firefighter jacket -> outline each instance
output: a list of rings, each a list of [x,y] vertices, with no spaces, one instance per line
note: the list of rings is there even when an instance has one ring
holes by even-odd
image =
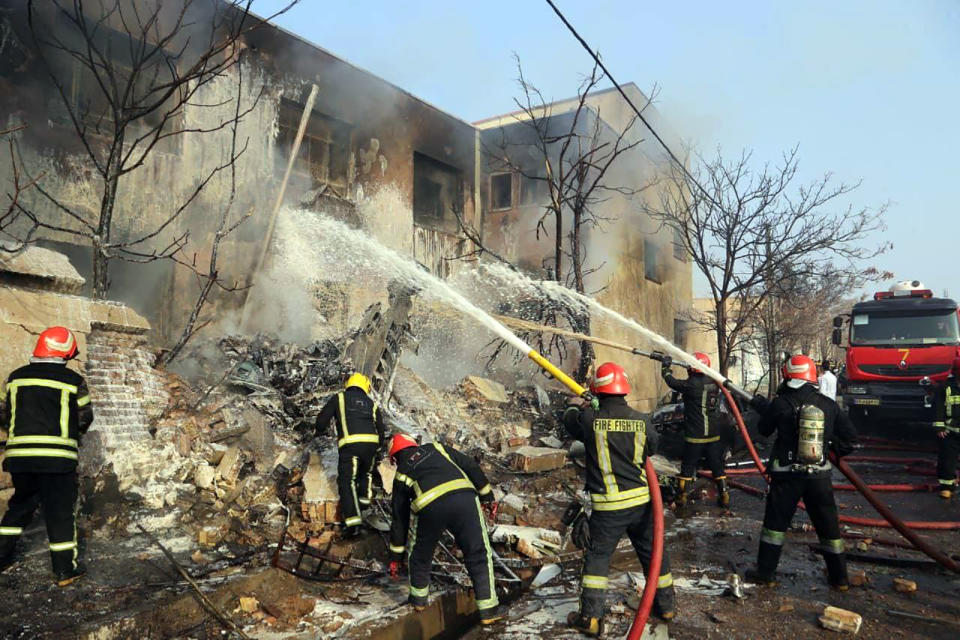
[[[769,463],[769,472],[778,474],[829,475],[831,467],[827,454],[832,451],[839,457],[849,454],[853,449],[857,436],[855,429],[847,414],[838,407],[837,403],[819,393],[815,386],[807,384],[797,390],[785,385],[761,413],[761,419],[758,425],[759,433],[766,437],[776,433],[776,438]],[[807,433],[807,426],[816,427],[811,433],[818,433],[817,439],[821,452],[817,463],[802,461],[800,453],[801,448],[813,442],[804,435],[801,442],[802,433]],[[814,410],[808,413],[808,407]]]
[[[494,499],[492,488],[477,461],[450,447],[437,443],[429,443],[418,447],[410,447],[396,453],[397,467],[392,490],[392,524],[390,534],[390,552],[395,559],[405,550],[411,512],[415,515],[443,496],[457,492],[471,492],[477,495],[481,501],[488,502]]]
[[[383,419],[377,403],[372,400],[367,393],[357,387],[349,387],[330,398],[321,410],[316,423],[316,431],[322,433],[326,431],[331,420],[336,418],[338,447],[359,443],[380,444],[384,438],[385,430]]]
[[[955,434],[960,434],[960,385],[954,377],[950,376],[943,384],[937,386],[935,393],[935,407],[936,415],[934,426],[940,430]]]
[[[76,471],[80,441],[93,419],[90,397],[86,383],[81,375],[66,367],[66,362],[58,359],[36,359],[12,372],[6,382],[5,404],[0,414],[0,423],[8,432],[5,467],[8,472],[57,473]]]
[[[624,396],[599,395],[599,409],[574,407],[568,408],[563,417],[563,422],[570,435],[584,443],[586,451],[586,487],[591,496],[593,509],[599,511],[616,511],[645,504],[650,501],[649,490],[644,464],[646,457],[655,453],[656,431],[646,429],[651,423],[648,416],[629,407]]]
[[[663,368],[663,377],[668,386],[682,395],[684,405],[685,441],[693,443],[709,443],[719,441],[720,437],[719,432],[718,414],[720,403],[720,390],[716,382],[702,374],[692,374],[685,380],[679,380],[671,374],[669,368]]]

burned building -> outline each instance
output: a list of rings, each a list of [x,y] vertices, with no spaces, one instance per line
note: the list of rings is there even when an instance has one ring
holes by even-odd
[[[238,107],[242,114],[236,139],[243,152],[237,160],[231,223],[249,216],[220,246],[219,278],[240,286],[239,293],[220,296],[224,314],[258,293],[243,291],[265,246],[273,210],[302,119],[306,126],[292,166],[283,205],[313,209],[362,228],[383,244],[413,258],[443,277],[457,264],[445,259],[461,253],[465,239],[458,233],[457,214],[475,224],[480,220],[475,129],[469,124],[277,26],[246,15],[236,47],[221,53],[237,57],[220,76],[207,80],[163,125],[162,133],[137,166],[118,179],[113,227],[113,241],[136,242],[136,256],[116,249],[109,263],[109,298],[127,302],[151,321],[155,340],[167,344],[177,336],[199,288],[194,272],[172,261],[143,258],[189,237],[180,262],[201,264],[208,259],[218,217],[231,192],[229,170],[214,171],[230,154],[231,134],[224,124]],[[179,54],[179,41],[143,42],[117,12],[82,28],[56,10],[39,2],[31,23],[24,2],[0,2],[0,98],[5,116],[1,129],[18,129],[7,136],[16,143],[17,157],[2,153],[0,183],[12,184],[15,170],[36,179],[39,188],[25,190],[19,201],[30,214],[48,223],[31,238],[68,255],[83,277],[91,282],[93,245],[106,191],[87,150],[116,143],[112,87],[103,88],[78,55],[88,40],[117,74],[131,73],[131,48],[166,46],[168,58],[189,66],[190,53]],[[345,291],[360,284],[335,273],[328,284],[317,284],[312,306],[329,324],[358,318],[373,299],[387,299],[385,290],[355,300]],[[122,147],[165,117],[162,109],[128,125]],[[3,227],[15,237],[31,227],[23,215],[17,224]],[[184,24],[199,24],[214,17],[197,14]],[[314,85],[317,95],[304,119],[305,106]],[[224,26],[237,17],[226,13],[219,18]],[[57,47],[43,35],[57,35]]]
[[[661,228],[643,212],[643,201],[655,202],[663,189],[673,188],[669,178],[671,160],[615,89],[589,93],[582,104],[575,98],[478,121],[487,172],[484,188],[484,245],[536,277],[556,278],[554,216],[543,216],[551,196],[543,148],[547,149],[552,171],[560,172],[568,169],[558,157],[565,139],[585,148],[612,148],[620,137],[627,150],[612,163],[603,179],[604,188],[592,207],[598,223],[582,225],[585,290],[607,307],[636,320],[682,347],[686,344],[686,326],[692,299],[692,267],[683,249],[675,244],[670,230]],[[598,361],[615,360],[625,365],[635,388],[631,399],[642,409],[652,409],[664,391],[657,367],[643,360],[601,347],[597,349]],[[600,318],[592,318],[592,333],[625,344],[637,343],[638,336]],[[662,135],[671,135],[652,105],[645,107],[644,116]],[[649,101],[634,84],[623,87],[635,104],[644,106]],[[568,211],[560,235],[569,236],[572,230]],[[569,266],[561,266],[560,279],[569,278]],[[570,262],[569,249],[565,247],[563,261]],[[561,179],[555,176],[549,179],[556,185]],[[543,219],[547,224],[536,232]]]

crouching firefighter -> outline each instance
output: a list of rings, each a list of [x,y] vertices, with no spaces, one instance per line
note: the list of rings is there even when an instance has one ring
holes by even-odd
[[[672,360],[667,356],[662,361],[661,374],[668,386],[682,395],[684,406],[684,444],[679,481],[680,487],[678,503],[681,507],[686,504],[689,492],[696,477],[697,465],[702,458],[706,458],[707,465],[716,483],[718,503],[721,507],[729,507],[730,497],[726,482],[725,467],[723,458],[724,448],[719,434],[720,390],[716,382],[706,376],[698,369],[690,367],[687,380],[676,379],[671,372]],[[707,367],[711,366],[709,356],[697,351],[693,356]]]
[[[481,503],[495,516],[496,510],[492,489],[483,471],[473,459],[450,447],[437,443],[419,445],[412,438],[403,434],[392,436],[389,452],[397,467],[392,490],[392,522],[390,537],[391,576],[397,577],[403,554],[407,552],[409,575],[409,601],[418,612],[426,607],[433,555],[444,531],[450,531],[462,552],[464,563],[472,581],[481,624],[489,626],[501,618],[494,580],[493,557]]]
[[[17,541],[31,521],[38,506],[43,506],[53,570],[58,586],[67,586],[85,573],[79,563],[75,511],[78,492],[77,468],[80,439],[93,420],[89,394],[83,377],[65,365],[79,354],[75,336],[65,327],[51,327],[41,333],[29,364],[13,371],[6,381],[5,404],[0,411],[0,423],[8,432],[5,467],[12,477],[14,492],[0,526],[0,571],[12,565]]]
[[[625,396],[631,391],[623,367],[613,363],[605,363],[598,368],[590,389],[600,402],[598,408],[572,406],[564,413],[563,422],[570,435],[583,442],[586,450],[586,487],[591,496],[592,513],[589,519],[589,542],[585,551],[580,611],[571,613],[567,623],[586,634],[596,636],[602,634],[604,606],[611,557],[624,534],[628,535],[645,571],[649,568],[653,544],[653,516],[648,483],[644,467],[647,456],[655,453],[656,435],[653,429],[647,430],[648,416],[629,408]],[[661,568],[654,604],[654,613],[666,621],[675,617],[675,602],[669,555],[664,547]]]
[[[941,499],[950,499],[957,490],[957,457],[960,452],[960,358],[955,358],[953,363],[950,375],[935,391],[936,428],[939,442],[937,473]]]
[[[341,513],[345,527],[344,537],[352,537],[358,534],[362,520],[362,510],[370,506],[372,498],[372,474],[379,447],[384,440],[385,430],[384,422],[377,403],[370,398],[371,382],[364,374],[353,373],[348,379],[344,390],[329,399],[317,417],[316,430],[320,434],[326,431],[331,420],[336,417],[338,445],[338,487]]]
[[[770,402],[758,395],[752,404],[762,415],[758,428],[762,435],[769,436],[776,432],[776,438],[768,468],[771,477],[767,497],[756,570],[748,572],[748,580],[769,586],[776,586],[776,572],[787,530],[801,498],[818,535],[831,587],[841,591],[848,590],[847,567],[831,476],[832,467],[828,457],[829,451],[840,457],[852,452],[857,435],[850,420],[834,401],[819,393],[815,385],[817,380],[815,363],[808,356],[796,355],[785,362],[782,371],[785,382],[777,396]]]

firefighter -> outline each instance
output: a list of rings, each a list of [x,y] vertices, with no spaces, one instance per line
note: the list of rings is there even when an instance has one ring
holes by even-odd
[[[90,396],[83,377],[65,365],[79,354],[76,338],[67,328],[56,326],[44,330],[40,335],[29,364],[14,370],[7,379],[5,403],[0,410],[0,423],[8,432],[5,467],[12,477],[14,492],[0,526],[0,571],[12,565],[17,541],[32,519],[37,507],[43,506],[53,570],[58,587],[68,586],[85,573],[78,560],[75,505],[78,497],[77,465],[80,440],[93,420]]]
[[[329,399],[317,417],[316,430],[320,434],[326,431],[332,418],[336,418],[339,460],[338,465],[338,485],[341,513],[345,524],[344,537],[355,537],[359,532],[362,521],[362,510],[370,506],[372,498],[372,476],[378,450],[385,437],[385,428],[383,418],[377,403],[370,398],[371,380],[361,373],[352,373],[346,382],[345,389]]]
[[[953,360],[951,372],[943,384],[937,387],[935,399],[937,434],[939,438],[939,448],[937,472],[941,498],[951,499],[957,489],[957,457],[960,452],[960,357]]]
[[[730,496],[726,483],[725,467],[723,458],[724,450],[719,433],[720,390],[718,385],[696,368],[690,366],[687,380],[679,380],[671,374],[672,359],[667,357],[662,360],[661,374],[668,386],[682,395],[684,406],[684,444],[679,482],[678,505],[683,506],[688,498],[688,492],[695,479],[698,462],[704,457],[716,484],[718,504],[726,509],[730,504]],[[693,356],[707,367],[711,366],[709,356],[697,351]]]
[[[770,586],[776,586],[776,571],[788,527],[801,498],[818,535],[831,587],[841,591],[848,590],[847,568],[831,477],[832,466],[827,455],[831,452],[840,457],[852,452],[857,433],[845,412],[841,411],[836,403],[817,391],[816,363],[806,355],[796,355],[784,363],[782,371],[785,384],[771,402],[759,395],[751,403],[762,415],[757,428],[764,437],[777,433],[768,467],[770,479],[756,569],[747,573],[749,580]]]
[[[653,543],[653,515],[644,463],[648,455],[655,453],[656,431],[647,429],[649,417],[630,408],[626,400],[630,387],[624,369],[615,363],[606,363],[598,367],[590,389],[599,401],[598,408],[572,406],[564,413],[563,422],[570,435],[584,443],[586,451],[586,489],[591,494],[592,511],[589,521],[589,542],[585,551],[580,610],[569,615],[568,623],[586,635],[597,636],[603,633],[604,601],[611,557],[625,533],[629,537],[645,571],[649,567]],[[675,617],[674,591],[669,556],[664,547],[653,612],[666,621]]]
[[[408,435],[394,434],[388,451],[397,467],[392,490],[392,520],[389,545],[391,577],[397,578],[401,561],[406,549],[409,574],[409,601],[418,612],[426,608],[432,562],[435,549],[444,531],[449,531],[462,551],[464,563],[472,581],[481,624],[489,626],[501,618],[494,580],[493,557],[481,502],[494,519],[497,511],[492,489],[483,471],[473,459],[450,447],[437,443],[420,445]]]

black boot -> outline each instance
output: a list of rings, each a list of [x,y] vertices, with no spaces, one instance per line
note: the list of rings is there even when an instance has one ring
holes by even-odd
[[[78,565],[75,568],[64,571],[56,572],[56,583],[58,587],[65,587],[73,583],[85,575],[86,571],[83,566]]]
[[[831,588],[841,591],[845,591],[849,590],[849,586],[846,557],[844,553],[824,553],[823,555],[827,568],[828,582]]]
[[[675,601],[675,593],[673,585],[666,587],[657,589],[654,601],[653,611],[656,616],[665,621],[673,620],[676,616],[677,611]]]
[[[727,487],[725,478],[720,478],[715,481],[717,490],[718,505],[723,508],[729,508],[730,504],[730,495]]]
[[[603,634],[604,628],[603,617],[597,618],[584,616],[578,612],[571,612],[568,616],[567,621],[568,625],[573,628],[588,636],[598,637]]]

